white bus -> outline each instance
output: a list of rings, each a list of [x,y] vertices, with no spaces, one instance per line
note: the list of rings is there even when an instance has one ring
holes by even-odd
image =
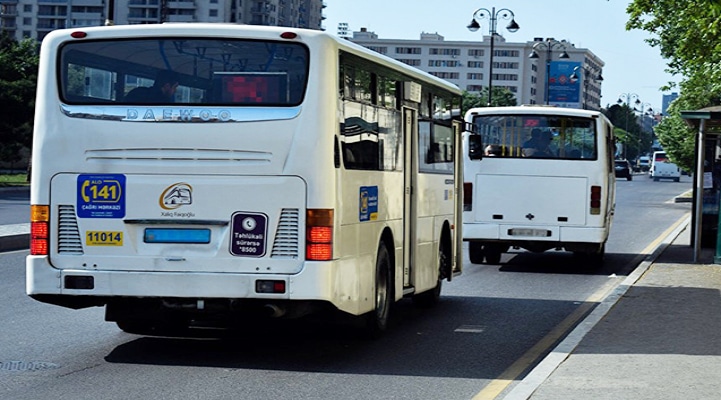
[[[27,259],[27,293],[36,300],[72,308],[105,306],[106,319],[129,333],[156,334],[203,326],[240,324],[259,313],[292,319],[319,310],[339,310],[365,321],[370,332],[379,333],[386,329],[391,304],[407,296],[426,306],[438,301],[442,282],[461,272],[460,195],[462,181],[460,163],[462,119],[452,120],[450,111],[460,106],[460,91],[456,86],[357,45],[319,31],[224,24],[165,24],[84,28],[53,31],[42,41],[31,175],[31,252]],[[128,95],[133,88],[153,86],[145,92],[176,89],[172,99]]]
[[[665,151],[655,151],[652,157],[649,175],[654,181],[658,181],[661,179],[670,179],[676,182],[680,182],[681,170],[677,165],[669,160]]]
[[[602,261],[615,207],[615,187],[613,126],[603,114],[595,111],[538,106],[520,106],[516,107],[481,108],[469,110],[465,116],[467,130],[464,134],[464,171],[463,238],[468,242],[470,262],[498,264],[502,254],[512,248],[520,248],[535,252],[543,252],[550,249],[564,249],[588,258],[588,262],[597,265]]]

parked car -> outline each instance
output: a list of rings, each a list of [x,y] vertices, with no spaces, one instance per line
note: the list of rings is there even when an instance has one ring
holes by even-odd
[[[624,159],[620,160],[615,160],[615,177],[625,177],[628,181],[632,181],[632,168],[630,164],[627,160]]]

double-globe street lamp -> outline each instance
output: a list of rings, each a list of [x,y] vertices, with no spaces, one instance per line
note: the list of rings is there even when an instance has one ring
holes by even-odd
[[[545,41],[537,43],[533,45],[531,53],[529,54],[529,58],[538,60],[539,56],[537,49],[546,48],[546,73],[545,78],[544,101],[547,106],[549,103],[549,92],[550,70],[552,52],[555,47],[559,47],[563,50],[559,56],[560,59],[566,59],[570,58],[566,50],[566,46],[561,42],[551,38],[547,38]]]
[[[594,71],[586,67],[576,66],[573,71],[569,78],[573,82],[577,81],[578,79],[582,78],[584,87],[582,108],[587,110],[587,101],[589,84],[591,80],[594,82],[602,82],[603,78],[600,72],[596,75],[592,75]],[[582,75],[578,74],[583,71]]]
[[[625,115],[625,131],[627,136],[627,140],[630,140],[630,134],[628,131],[628,117],[629,111],[633,112],[637,111],[636,106],[642,105],[641,101],[638,94],[634,93],[623,93],[619,95],[617,102],[620,105],[625,103],[627,108]],[[626,146],[624,146],[624,158],[627,158],[627,153]],[[633,107],[630,105],[633,100]],[[636,141],[640,140],[636,137]]]
[[[514,19],[515,15],[510,9],[504,8],[497,10],[493,6],[492,9],[480,8],[475,11],[472,15],[472,21],[467,27],[471,32],[475,32],[479,30],[481,26],[479,20],[489,19],[490,49],[490,59],[488,83],[488,100],[487,105],[491,107],[492,93],[493,69],[494,47],[494,39],[497,32],[497,22],[499,18],[510,21],[506,28],[509,32],[513,33],[517,31],[520,27]]]

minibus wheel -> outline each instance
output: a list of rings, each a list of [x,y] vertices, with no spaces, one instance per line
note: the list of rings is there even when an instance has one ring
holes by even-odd
[[[371,338],[378,338],[387,330],[390,314],[390,310],[394,300],[393,291],[393,280],[391,268],[391,261],[386,245],[382,243],[379,245],[376,265],[375,282],[374,310],[366,314],[366,330]]]

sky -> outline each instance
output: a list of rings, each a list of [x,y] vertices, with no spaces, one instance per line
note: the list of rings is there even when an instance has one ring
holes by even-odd
[[[497,33],[503,36],[507,42],[527,42],[539,37],[570,41],[578,48],[586,48],[604,61],[601,103],[603,107],[616,103],[619,98],[639,99],[646,110],[649,106],[660,112],[663,93],[659,88],[670,82],[679,82],[680,78],[665,72],[667,62],[661,58],[659,49],[644,42],[651,35],[641,30],[626,31],[625,25],[629,18],[625,12],[630,0],[504,0],[486,1],[472,0],[326,0],[324,27],[328,33],[337,34],[338,22],[348,23],[351,32],[365,28],[376,33],[380,39],[406,39],[419,40],[421,32],[441,34],[447,41],[482,41],[482,37],[489,34],[488,19],[480,20],[481,29],[471,33],[467,28],[475,11],[481,7],[491,10],[494,6],[497,11],[505,7],[513,12],[520,29],[513,34],[504,29],[509,21],[498,19]]]

